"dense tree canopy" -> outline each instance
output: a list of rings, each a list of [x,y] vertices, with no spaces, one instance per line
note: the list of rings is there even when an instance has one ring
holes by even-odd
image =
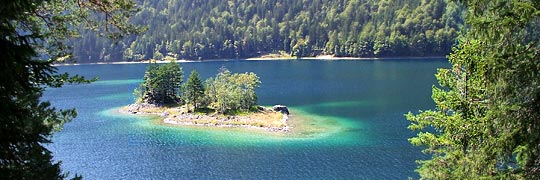
[[[214,109],[221,113],[227,113],[239,110],[248,111],[255,105],[256,105],[257,97],[255,90],[261,83],[258,76],[253,73],[231,73],[227,68],[221,68],[220,71],[215,78],[210,78],[206,80],[205,95],[209,105]]]
[[[68,176],[60,171],[60,163],[52,161],[52,153],[43,146],[49,142],[53,132],[60,129],[64,123],[76,116],[75,110],[58,110],[52,107],[50,103],[40,100],[45,87],[60,87],[65,83],[80,83],[89,81],[79,76],[71,77],[67,74],[58,74],[52,63],[69,59],[70,55],[69,48],[64,42],[69,38],[76,36],[79,29],[73,27],[90,28],[106,28],[105,36],[118,37],[122,34],[126,34],[138,31],[136,27],[123,23],[128,21],[129,14],[133,12],[133,3],[129,1],[102,3],[98,1],[81,0],[77,1],[65,0],[4,0],[0,6],[0,54],[1,58],[0,69],[0,128],[0,175],[2,179],[62,179]],[[107,16],[106,20],[101,20],[101,16]]]
[[[253,73],[232,73],[227,69],[222,67],[217,75],[206,80],[204,84],[196,71],[193,70],[186,83],[182,84],[183,73],[181,67],[176,62],[172,61],[166,65],[149,64],[145,73],[144,82],[133,91],[136,99],[136,103],[147,103],[162,106],[164,105],[169,106],[189,104],[193,105],[197,111],[198,105],[202,105],[206,108],[213,109],[220,113],[235,113],[239,111],[249,111],[256,105],[257,97],[255,90],[261,83],[258,76]],[[183,95],[183,103],[180,95]]]
[[[466,23],[470,27],[461,39],[460,44],[449,57],[452,68],[439,70],[436,76],[441,87],[433,87],[433,99],[437,105],[436,110],[424,111],[417,115],[408,114],[407,118],[413,123],[408,128],[415,130],[423,130],[415,137],[410,139],[411,143],[427,147],[424,152],[432,155],[432,159],[421,161],[418,170],[423,179],[540,179],[540,173],[540,53],[540,39],[538,27],[540,20],[540,1],[512,0],[462,0],[469,12]]]
[[[164,105],[168,105],[179,104],[181,101],[181,93],[180,88],[183,81],[183,70],[181,66],[177,63],[175,61],[171,61],[165,65],[159,65],[155,63],[149,63],[146,71],[144,77],[144,81],[135,91],[135,95],[138,102],[143,102],[153,104]]]
[[[167,56],[183,59],[245,58],[267,53],[281,51],[300,56],[312,56],[322,54],[329,54],[339,56],[370,57],[409,56],[442,56],[449,53],[462,24],[463,8],[447,0],[424,0],[420,1],[404,0],[248,0],[244,1],[232,0],[179,1],[175,0],[139,0],[141,11],[136,14],[133,23],[148,25],[148,32],[141,36],[132,36],[117,44],[98,38],[86,38],[75,42],[77,59],[82,62],[107,61],[118,61],[122,60],[133,61],[144,59],[160,59]],[[95,33],[88,33],[89,37]]]

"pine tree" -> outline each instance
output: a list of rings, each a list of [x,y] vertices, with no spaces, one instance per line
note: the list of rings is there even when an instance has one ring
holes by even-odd
[[[144,81],[139,87],[134,90],[134,94],[138,102],[143,102],[152,104],[163,105],[172,105],[177,104],[181,102],[180,94],[180,88],[183,81],[183,71],[181,66],[173,60],[165,65],[158,65],[155,63],[149,63],[146,71],[144,77]]]
[[[188,104],[192,104],[194,107],[194,111],[196,111],[198,107],[198,103],[200,103],[200,101],[204,96],[204,87],[201,79],[200,76],[196,70],[193,70],[190,75],[187,81],[184,85],[183,90],[183,95],[185,99]]]

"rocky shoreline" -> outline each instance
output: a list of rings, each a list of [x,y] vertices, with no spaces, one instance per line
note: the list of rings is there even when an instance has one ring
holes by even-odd
[[[226,128],[246,128],[262,130],[270,132],[289,132],[291,128],[288,125],[289,112],[286,106],[277,105],[272,108],[267,108],[260,106],[258,108],[258,112],[252,112],[245,115],[226,115],[215,113],[211,114],[197,113],[189,113],[185,107],[162,107],[151,104],[143,103],[139,104],[131,104],[120,109],[119,112],[126,114],[157,115],[164,119],[161,121],[166,124],[192,126],[202,126]]]

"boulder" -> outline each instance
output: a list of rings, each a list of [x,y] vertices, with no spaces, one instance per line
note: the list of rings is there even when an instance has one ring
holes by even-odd
[[[162,114],[161,112],[161,117],[168,117],[169,115],[169,113],[167,112],[163,112]]]
[[[287,107],[283,105],[275,105],[274,107],[273,105],[273,110],[277,112],[280,112],[284,114],[289,115],[289,111]]]

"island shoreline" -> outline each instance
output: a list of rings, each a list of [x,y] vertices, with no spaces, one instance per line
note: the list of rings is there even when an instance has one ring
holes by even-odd
[[[214,113],[215,114],[209,114],[191,113],[185,112],[185,107],[162,107],[149,104],[139,104],[135,103],[119,108],[118,112],[122,114],[141,115],[152,115],[161,118],[160,122],[169,125],[209,127],[226,128],[241,128],[263,130],[267,132],[286,133],[290,132],[292,128],[288,124],[289,116],[285,113],[274,111],[272,109],[259,106],[259,112],[253,112],[248,115],[226,115]],[[269,125],[262,122],[257,118],[269,118],[263,116],[270,116],[271,120],[282,122],[277,124],[273,122]],[[280,119],[274,118],[277,114],[281,115]]]

